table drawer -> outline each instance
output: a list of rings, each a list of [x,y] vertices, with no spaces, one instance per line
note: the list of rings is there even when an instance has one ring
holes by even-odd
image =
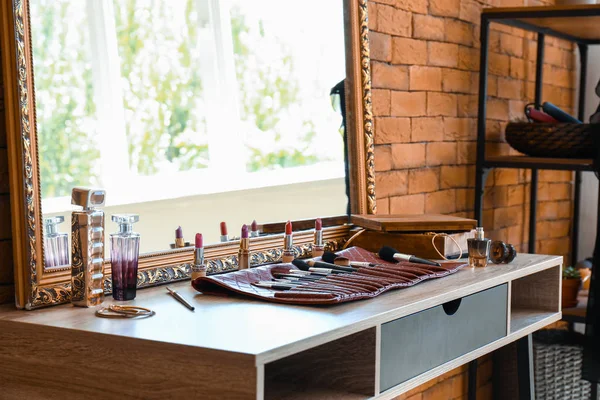
[[[504,284],[493,288],[383,324],[381,330],[380,385],[382,392],[434,368],[503,337],[507,334],[507,319],[508,285]]]

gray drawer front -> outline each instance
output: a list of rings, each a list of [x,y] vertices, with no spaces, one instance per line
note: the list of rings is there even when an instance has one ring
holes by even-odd
[[[448,315],[442,305],[383,324],[381,328],[381,340],[380,383],[382,392],[436,367],[505,336],[507,332],[507,316],[508,286],[505,284],[462,298],[456,311],[456,302],[446,304],[448,313],[455,311],[453,315]]]

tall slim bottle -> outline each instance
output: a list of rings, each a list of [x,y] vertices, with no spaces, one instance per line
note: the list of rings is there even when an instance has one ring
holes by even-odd
[[[110,235],[111,247],[112,294],[114,299],[119,300],[131,300],[136,297],[137,279],[139,248],[140,235],[133,231],[133,224],[139,221],[139,216],[136,214],[121,214],[112,216],[112,221],[117,223],[119,228],[118,232]]]
[[[72,212],[71,278],[72,292],[71,302],[76,306],[87,307],[99,305],[104,301],[103,275],[104,253],[104,211],[97,208],[105,204],[105,191],[101,189],[93,189],[77,187],[72,189],[72,205],[82,206],[82,210]]]
[[[50,268],[54,267],[69,266],[68,234],[59,232],[58,229],[58,225],[64,222],[64,216],[56,216],[54,217],[44,218],[44,243],[45,263],[45,267]]]

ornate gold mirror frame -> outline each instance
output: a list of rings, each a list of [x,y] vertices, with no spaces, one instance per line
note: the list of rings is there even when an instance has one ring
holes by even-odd
[[[16,304],[18,308],[31,309],[68,302],[70,298],[70,270],[52,272],[44,271],[42,218],[36,125],[34,78],[32,60],[29,0],[0,1],[1,27],[0,38],[9,161]],[[347,76],[346,83],[346,98],[350,175],[350,194],[353,213],[375,213],[375,183],[370,71],[367,13],[367,0],[344,0],[344,10]],[[180,249],[141,255],[139,263],[138,288],[189,278],[193,256],[193,249]],[[206,254],[210,274],[237,269],[238,241],[206,246]],[[282,234],[252,239],[252,265],[279,261],[281,257]],[[349,226],[343,225],[325,228],[324,238],[330,250],[341,247],[349,235]],[[296,252],[299,256],[311,254],[312,232],[295,233]],[[106,263],[105,291],[111,292],[110,263]]]

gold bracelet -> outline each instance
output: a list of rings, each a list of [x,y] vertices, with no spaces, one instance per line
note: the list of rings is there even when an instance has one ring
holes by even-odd
[[[103,318],[146,318],[155,315],[154,311],[147,308],[136,306],[108,305],[110,306],[104,307],[96,311],[96,316]]]

